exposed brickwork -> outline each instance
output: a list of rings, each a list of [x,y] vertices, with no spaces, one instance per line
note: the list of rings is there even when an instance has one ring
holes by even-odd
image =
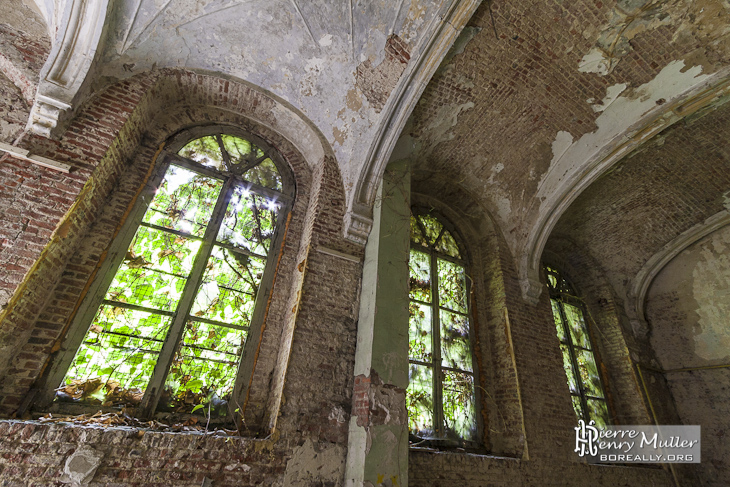
[[[726,226],[692,245],[673,260],[658,274],[649,291],[646,308],[648,321],[652,331],[651,342],[662,370],[711,367],[697,370],[669,372],[659,376],[658,380],[667,382],[679,414],[686,424],[702,424],[702,484],[717,487],[730,483],[730,469],[725,461],[730,454],[727,437],[730,431],[730,407],[727,400],[730,383],[730,353],[727,346],[728,340],[727,322],[724,318],[730,309],[730,253],[730,227]],[[661,396],[653,401],[662,404]]]
[[[622,6],[613,1],[495,1],[482,3],[467,26],[480,29],[477,35],[433,77],[413,113],[411,134],[423,146],[414,159],[423,170],[449,174],[475,196],[500,223],[510,244],[524,235],[514,232],[519,220],[535,202],[533,196],[553,157],[552,143],[560,131],[568,132],[575,140],[596,129],[595,121],[603,112],[595,111],[587,100],[601,101],[606,95],[608,87],[625,82],[630,90],[652,80],[668,63],[686,58],[686,66],[703,65],[703,73],[715,72],[727,63],[730,53],[726,40],[710,45],[700,41],[710,29],[702,25],[698,19],[714,24],[721,18],[727,20],[728,10],[712,11],[717,20],[698,14],[706,5],[689,6],[683,2],[666,2],[667,11],[658,10],[640,14],[631,24],[632,39],[624,39],[615,21],[639,12],[620,13]],[[596,46],[601,35],[628,47],[613,71],[605,76],[578,71],[581,59]],[[665,25],[647,24],[649,18],[665,15]],[[713,60],[709,63],[699,59],[705,54]],[[696,23],[686,22],[694,14]]]
[[[93,480],[93,486],[114,487],[123,485],[200,486],[206,477],[216,486],[250,486],[271,485],[272,480],[284,472],[287,457],[281,450],[281,446],[272,441],[208,436],[199,434],[165,433],[135,430],[131,428],[93,428],[4,421],[0,423],[0,434],[3,438],[0,448],[0,476],[4,485],[23,486],[63,486],[62,477],[66,458],[83,444],[105,454]]]
[[[134,134],[131,128],[140,122],[135,118],[127,120],[148,86],[141,84],[133,88],[126,82],[108,90],[72,124],[64,138],[58,143],[27,136],[22,144],[43,156],[70,164],[74,169],[68,174],[62,174],[21,161],[3,167],[17,172],[2,171],[5,176],[19,184],[11,198],[4,199],[2,211],[8,214],[7,221],[21,228],[1,257],[16,269],[2,284],[7,293],[16,293],[1,315],[0,345],[5,351],[1,361],[7,373],[0,382],[4,392],[0,407],[7,412],[14,410],[43,365],[57,336],[63,328],[64,319],[35,321],[41,311],[48,303],[55,312],[62,308],[67,314],[76,302],[66,294],[49,303],[52,289],[63,275],[62,290],[70,285],[82,290],[92,272],[86,269],[78,275],[72,272],[64,272],[66,263],[97,213],[106,204],[105,200],[127,162],[126,158],[139,140],[139,134]],[[32,353],[34,358],[17,359],[16,354]],[[129,122],[120,135],[124,121]],[[30,216],[35,225],[27,225]],[[20,281],[32,269],[26,280]]]
[[[7,0],[0,9],[0,71],[18,87],[27,103],[32,104],[39,79],[39,74],[43,65],[51,50],[50,40],[46,34],[38,31],[42,21],[26,6],[14,0]],[[23,15],[27,15],[25,19],[26,25],[5,23],[9,21],[16,21]],[[31,26],[26,24],[36,24]],[[32,33],[27,32],[32,29]]]
[[[606,466],[591,466],[581,463],[566,463],[535,461],[526,462],[513,459],[501,459],[496,457],[438,452],[412,452],[409,457],[409,485],[415,485],[419,487],[446,487],[456,485],[471,487],[490,485],[499,486],[514,486],[557,487],[569,485],[584,485],[588,482],[592,485],[610,487],[620,485],[653,485],[670,487],[674,484],[669,472],[661,468],[643,467],[618,468]]]
[[[29,107],[18,88],[6,77],[0,72],[0,141],[5,143],[12,144],[18,136],[22,133],[29,114]]]
[[[723,195],[730,187],[730,152],[725,141],[730,134],[730,110],[726,105],[705,116],[671,127],[636,153],[625,160],[616,170],[600,179],[578,198],[558,222],[553,234],[573,241],[599,262],[611,284],[618,293],[626,293],[625,286],[651,256],[677,235],[723,209]]]
[[[357,85],[362,91],[364,95],[374,109],[376,113],[380,113],[404,70],[410,58],[409,45],[396,35],[392,35],[387,38],[385,49],[385,57],[377,66],[373,66],[371,60],[367,60],[358,66],[356,72]]]
[[[642,387],[634,367],[635,362],[646,364],[653,363],[655,358],[645,339],[642,343],[634,335],[624,311],[622,302],[615,294],[606,279],[603,269],[570,241],[554,238],[542,259],[558,267],[573,283],[586,306],[592,342],[599,361],[603,366],[603,380],[613,424],[651,424],[650,411],[643,398]]]

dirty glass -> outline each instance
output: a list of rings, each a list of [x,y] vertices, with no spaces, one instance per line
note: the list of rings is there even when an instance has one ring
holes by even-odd
[[[432,353],[431,349],[432,343],[431,328],[432,316],[432,310],[431,306],[420,304],[412,301],[409,305],[410,324],[409,329],[409,358],[417,361],[432,363]]]
[[[412,249],[410,256],[409,263],[409,288],[410,298],[418,301],[431,302],[431,287],[430,264],[430,258],[429,254]]]
[[[410,302],[409,309],[409,358],[411,363],[410,382],[407,392],[407,403],[409,414],[409,429],[412,434],[425,439],[453,440],[459,442],[476,440],[476,426],[473,365],[468,312],[467,278],[464,265],[460,260],[458,246],[452,235],[437,218],[431,215],[411,215],[411,234],[412,248],[409,261]]]
[[[469,324],[467,316],[451,312],[444,310],[440,310],[440,334],[442,366],[467,371],[472,371],[472,358],[469,334]]]
[[[585,317],[585,311],[572,285],[554,268],[545,266],[551,300],[552,312],[560,345],[564,369],[577,417],[586,421],[592,420],[601,425],[609,424],[609,415],[598,366],[591,344]]]
[[[433,402],[433,383],[432,368],[425,366],[410,364],[409,369],[409,386],[406,393],[406,405],[408,413],[409,423],[409,429],[411,433],[424,438],[435,437],[435,432],[433,418],[434,403]]]
[[[466,313],[467,309],[466,281],[465,276],[464,267],[442,259],[437,259],[437,265],[439,280],[439,296],[440,306],[462,313]]]
[[[123,259],[56,394],[57,400],[80,402],[106,406],[137,406],[142,399],[159,360],[166,353],[171,365],[167,371],[160,397],[160,408],[185,413],[225,414],[251,321],[282,204],[273,193],[261,194],[252,188],[251,182],[281,190],[282,183],[278,170],[262,150],[243,138],[223,134],[198,138],[185,145],[177,154],[205,167],[226,171],[226,157],[234,164],[245,164],[254,170],[261,166],[262,177],[255,181],[235,180],[226,195],[223,191],[226,176],[214,177],[197,172],[194,168],[170,164],[134,235]],[[205,259],[205,265],[194,266],[198,259]],[[176,316],[178,325],[172,326]]]
[[[476,430],[473,375],[444,369],[443,374],[443,407],[446,437],[455,439],[476,440]]]

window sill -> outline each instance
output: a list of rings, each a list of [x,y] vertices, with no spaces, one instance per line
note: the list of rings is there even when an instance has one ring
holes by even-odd
[[[445,447],[423,446],[409,446],[409,453],[420,453],[446,455],[455,455],[466,456],[483,459],[498,460],[503,460],[521,462],[520,458],[502,456],[491,454],[485,450],[481,451],[474,449],[468,449],[457,447]]]

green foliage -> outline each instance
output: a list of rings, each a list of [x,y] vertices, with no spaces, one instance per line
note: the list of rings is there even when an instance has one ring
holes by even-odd
[[[82,400],[89,400],[91,386],[103,396],[102,386],[106,384],[107,396],[124,401],[131,397],[137,402],[149,383],[173,320],[164,312],[184,312],[187,319],[181,341],[177,344],[160,403],[162,407],[187,412],[199,411],[207,404],[223,414],[227,408],[222,407],[231,393],[277,221],[278,204],[242,185],[235,187],[199,283],[192,287],[187,285],[217,201],[222,197],[223,178],[212,177],[172,164],[168,169],[105,296],[64,380],[64,386]],[[238,137],[224,135],[203,137],[187,144],[178,154],[210,168],[226,171],[237,165],[246,166],[252,182],[275,189],[282,189],[281,178],[273,162],[256,146]],[[177,310],[184,294],[196,290],[189,310]],[[232,165],[226,168],[226,156]]]
[[[432,368],[413,364],[409,366],[409,385],[406,392],[406,404],[409,420],[409,429],[411,433],[420,436],[426,436],[433,435],[434,426],[433,421],[433,413],[434,407],[432,389]]]
[[[557,333],[561,343],[560,347],[563,359],[563,365],[577,418],[595,420],[598,425],[608,425],[608,412],[598,367],[593,352],[582,306],[571,284],[552,267],[545,266],[551,298],[551,305]]]
[[[411,249],[409,263],[410,298],[409,311],[409,336],[410,380],[406,395],[409,418],[409,429],[412,434],[424,438],[448,437],[452,439],[471,440],[476,438],[476,422],[474,400],[474,390],[466,276],[464,267],[441,256],[459,257],[458,246],[451,235],[438,220],[431,216],[411,216],[411,236],[413,243],[423,246],[424,250]],[[437,405],[434,393],[434,379],[440,389],[441,403]],[[434,346],[438,347],[441,364],[434,364]],[[438,410],[442,413],[443,424],[433,424]],[[438,329],[439,341],[434,345],[434,328]],[[436,271],[432,277],[433,265]],[[433,292],[438,299],[432,299]]]

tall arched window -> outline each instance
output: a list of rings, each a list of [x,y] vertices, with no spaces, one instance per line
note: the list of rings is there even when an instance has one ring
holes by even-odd
[[[110,255],[119,254],[107,273],[95,281],[97,291],[85,300],[77,320],[80,338],[59,362],[47,383],[55,388],[56,407],[68,409],[73,404],[113,407],[128,406],[137,407],[137,415],[148,416],[158,411],[226,416],[235,407],[245,374],[239,370],[247,339],[261,327],[282,236],[281,229],[292,202],[293,184],[285,166],[263,141],[222,128],[202,128],[187,135],[182,142],[159,158],[157,181],[151,183],[156,189],[137,208],[112,246]]]
[[[466,259],[452,232],[436,217],[414,210],[411,220],[409,335],[409,385],[406,395],[410,433],[416,437],[426,439],[473,441],[477,438],[471,332],[469,316],[469,285],[465,273]]]
[[[578,297],[574,287],[555,267],[546,265],[545,269],[553,314],[563,359],[563,363],[571,396],[573,407],[578,418],[588,422],[592,419],[599,426],[610,424],[606,397],[599,370],[586,321],[586,314],[584,302]]]

